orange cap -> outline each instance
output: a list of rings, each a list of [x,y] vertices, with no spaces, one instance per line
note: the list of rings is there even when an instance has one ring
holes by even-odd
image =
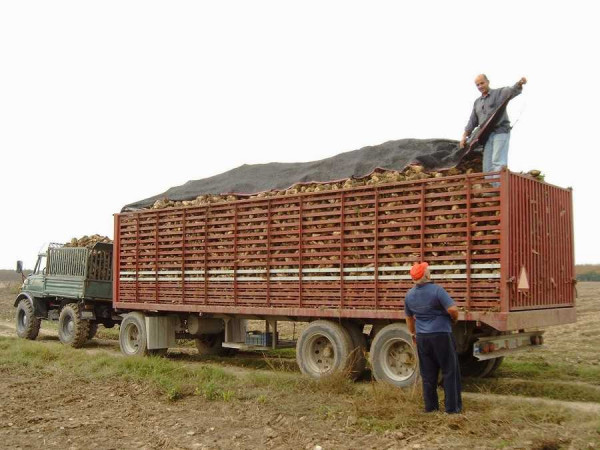
[[[410,270],[410,274],[413,280],[416,281],[420,280],[424,275],[425,271],[428,267],[428,263],[424,262],[422,263],[418,263],[413,265]]]

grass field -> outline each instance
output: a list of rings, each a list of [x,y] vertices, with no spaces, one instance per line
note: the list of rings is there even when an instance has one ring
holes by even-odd
[[[521,448],[525,449],[600,448],[600,283],[579,283],[578,323],[547,329],[544,349],[508,357],[492,379],[464,379],[464,413],[456,416],[422,414],[421,389],[397,390],[365,379],[354,383],[338,376],[318,383],[299,375],[291,349],[260,355],[248,353],[226,358],[201,358],[189,347],[171,350],[167,358],[125,358],[119,354],[115,329],[101,331],[100,337],[77,351],[58,344],[54,328],[44,325],[45,333],[35,342],[16,339],[12,330],[13,292],[8,288],[0,289],[0,404],[0,437],[5,447],[144,448],[313,448],[317,445],[327,448]]]

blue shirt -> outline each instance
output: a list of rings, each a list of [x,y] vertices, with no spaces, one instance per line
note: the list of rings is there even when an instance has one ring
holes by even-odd
[[[405,300],[405,313],[407,317],[416,317],[416,328],[417,334],[422,334],[442,332],[452,332],[451,322],[451,318],[447,311],[447,309],[455,304],[447,292],[440,286],[430,282],[420,285],[416,285],[408,291]]]

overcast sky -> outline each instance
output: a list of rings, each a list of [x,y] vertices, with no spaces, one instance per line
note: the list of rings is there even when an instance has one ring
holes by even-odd
[[[477,94],[473,81],[477,73],[487,73],[493,87],[511,85],[524,75],[530,80],[521,96],[511,102],[509,113],[513,122],[518,119],[511,138],[509,166],[513,171],[543,170],[549,183],[574,188],[576,263],[600,263],[598,166],[600,161],[598,138],[598,45],[600,38],[595,2],[493,2],[267,1],[6,1],[0,2],[0,187],[2,202],[0,226],[0,268],[13,268],[17,258],[32,268],[39,247],[46,241],[62,242],[87,234],[113,235],[113,214],[126,204],[159,193],[172,186],[217,174],[245,163],[309,161],[400,138],[460,138]]]

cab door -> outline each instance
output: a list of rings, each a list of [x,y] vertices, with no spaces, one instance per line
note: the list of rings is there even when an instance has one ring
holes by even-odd
[[[31,293],[35,296],[43,297],[45,294],[46,264],[47,261],[46,254],[40,254],[36,263],[33,273],[25,280],[23,289]]]

